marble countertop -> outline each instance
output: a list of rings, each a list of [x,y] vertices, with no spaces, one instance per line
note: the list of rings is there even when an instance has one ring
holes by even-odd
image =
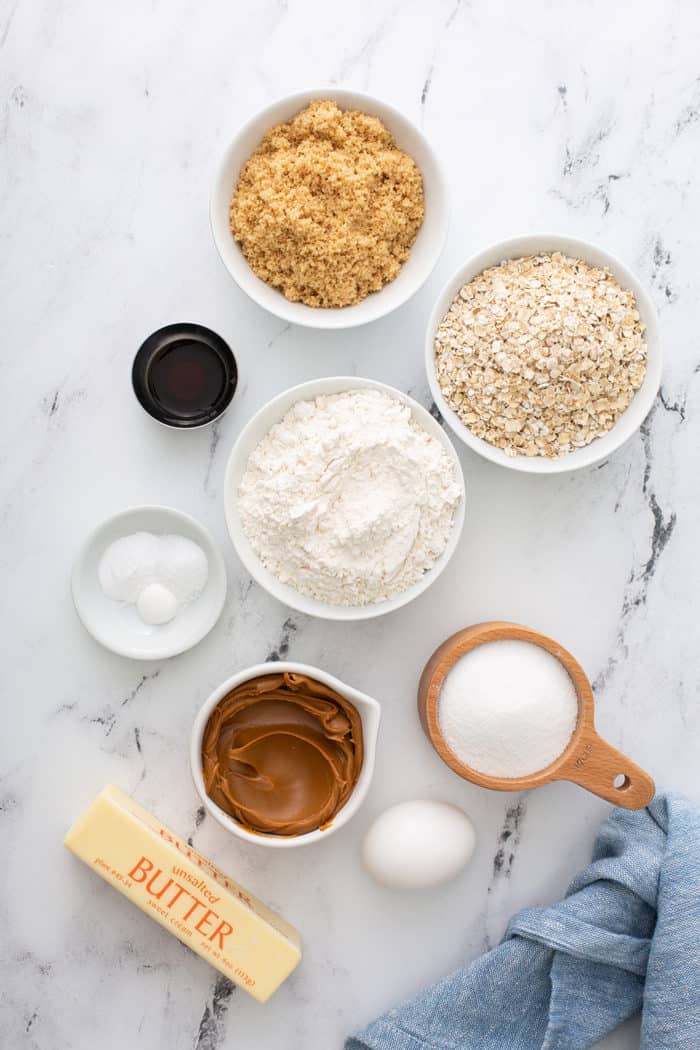
[[[429,748],[415,714],[416,679],[434,647],[460,626],[492,617],[520,621],[552,634],[575,653],[596,684],[599,729],[668,787],[698,796],[698,591],[700,360],[696,293],[700,235],[700,183],[692,177],[700,145],[699,10],[690,2],[492,3],[486,0],[314,2],[95,4],[83,0],[0,4],[3,324],[2,502],[0,554],[6,599],[2,647],[4,709],[0,769],[3,871],[0,1045],[31,1050],[116,1050],[126,1045],[151,1050],[341,1050],[343,1035],[495,943],[515,909],[557,898],[583,863],[607,805],[568,784],[554,785],[525,796],[488,793],[459,781]],[[624,258],[649,288],[658,308],[666,360],[660,397],[638,436],[600,467],[557,478],[515,475],[459,449],[469,492],[465,535],[449,571],[416,603],[382,619],[348,626],[299,617],[250,582],[228,542],[222,510],[222,472],[231,444],[250,414],[275,393],[307,378],[347,372],[390,382],[429,405],[421,354],[426,317],[441,284],[466,256],[494,239],[541,228],[591,238]],[[367,328],[327,334],[288,327],[244,298],[220,265],[207,224],[208,194],[217,159],[240,122],[274,97],[317,83],[351,87],[384,97],[424,128],[443,159],[454,205],[448,244],[432,279],[406,307]],[[361,813],[328,842],[300,851],[269,851],[234,841],[200,811],[187,766],[192,717],[213,687],[239,667],[286,655],[324,667],[381,700],[384,718],[374,785]],[[268,1005],[260,1008],[141,914],[62,849],[64,830],[108,780],[121,785],[299,927],[306,947],[302,965]],[[211,530],[226,557],[230,592],[220,623],[194,651],[160,664],[135,663],[106,652],[85,633],[72,610],[68,581],[73,558],[88,529],[121,507],[159,501],[190,512]],[[219,331],[237,351],[242,383],[221,424],[193,434],[161,429],[141,411],[129,387],[132,356],[147,332],[175,320],[199,321]],[[479,831],[476,860],[454,884],[418,895],[396,895],[375,885],[360,867],[358,843],[374,816],[390,803],[413,797],[444,799],[464,807]],[[639,1044],[634,1022],[604,1044],[610,1050],[630,1050]]]

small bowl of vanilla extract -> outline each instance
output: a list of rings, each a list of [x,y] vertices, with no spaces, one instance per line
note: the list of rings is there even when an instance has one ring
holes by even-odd
[[[132,381],[135,394],[142,407],[159,422],[173,428],[190,429],[208,425],[220,417],[231,402],[237,386],[238,371],[234,355],[227,343],[215,332],[199,324],[181,323],[166,326],[151,334],[139,348],[133,364]]]

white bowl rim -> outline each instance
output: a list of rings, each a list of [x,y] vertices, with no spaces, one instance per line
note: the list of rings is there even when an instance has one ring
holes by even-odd
[[[242,669],[217,686],[204,702],[196,716],[191,734],[190,759],[191,771],[196,789],[206,809],[220,825],[232,834],[248,842],[271,848],[291,848],[311,844],[325,839],[348,822],[361,806],[368,792],[374,772],[378,734],[381,720],[381,705],[376,699],[356,689],[329,673],[315,666],[293,661],[269,661]],[[321,682],[347,698],[357,709],[362,721],[363,735],[363,766],[353,792],[328,827],[296,836],[277,836],[252,833],[240,826],[208,796],[204,787],[201,765],[201,743],[206,725],[214,707],[227,693],[242,683],[256,677],[284,672],[301,674]]]
[[[220,618],[225,602],[228,588],[225,563],[222,554],[210,533],[199,521],[187,513],[163,504],[135,504],[106,517],[91,530],[82,543],[75,558],[71,574],[71,595],[77,615],[87,632],[102,646],[117,655],[132,659],[153,661],[167,659],[188,651],[201,641],[213,628]],[[216,605],[210,617],[202,622],[200,629],[193,633],[189,642],[176,646],[164,646],[160,649],[143,649],[136,645],[123,645],[101,630],[89,617],[85,618],[81,600],[79,580],[84,560],[88,552],[103,531],[118,522],[140,513],[161,514],[174,523],[185,523],[189,529],[200,537],[208,554],[211,553],[213,564],[210,568],[209,579],[215,577],[223,582],[220,600]]]
[[[462,533],[466,511],[466,486],[460,460],[449,436],[429,411],[407,394],[385,383],[356,376],[331,376],[301,383],[282,391],[260,407],[243,428],[229,454],[224,477],[224,510],[229,534],[236,553],[246,569],[259,585],[284,604],[298,612],[328,620],[349,621],[367,620],[395,611],[421,595],[443,572],[453,556]],[[439,440],[453,463],[456,479],[461,487],[461,498],[455,514],[449,540],[439,559],[415,584],[399,594],[382,602],[360,606],[335,606],[307,596],[282,583],[267,570],[253,550],[244,532],[237,513],[237,487],[232,480],[241,455],[241,449],[256,431],[260,416],[274,406],[285,404],[278,417],[278,422],[295,402],[364,387],[382,391],[408,405],[426,431]],[[274,423],[270,423],[258,436],[259,442]]]
[[[657,312],[649,294],[635,273],[617,256],[593,242],[563,233],[534,232],[522,234],[489,244],[469,257],[444,284],[437,297],[427,323],[424,356],[428,384],[436,406],[446,423],[460,440],[483,458],[514,471],[536,474],[554,474],[571,472],[598,464],[609,457],[634,436],[652,408],[660,386],[663,360]],[[509,456],[502,450],[475,436],[446,402],[436,377],[434,363],[434,336],[439,324],[460,287],[485,269],[503,260],[530,254],[556,251],[579,258],[593,265],[608,267],[619,283],[633,292],[644,324],[648,356],[644,381],[628,407],[608,433],[584,447],[553,461],[544,457]]]
[[[323,330],[340,330],[354,328],[382,318],[402,306],[420,290],[436,267],[445,245],[449,225],[450,209],[447,181],[440,158],[423,131],[400,109],[369,93],[327,85],[322,87],[301,90],[277,97],[255,112],[238,128],[229,142],[217,167],[209,204],[210,225],[214,242],[224,267],[240,289],[260,307],[291,324]],[[259,124],[264,127],[259,136],[280,119],[266,117],[270,112],[282,106],[298,105],[300,109],[315,99],[326,99],[355,108],[366,106],[375,109],[380,119],[408,129],[420,143],[432,167],[437,194],[435,202],[436,230],[434,249],[427,255],[425,264],[397,301],[387,306],[380,304],[382,294],[395,285],[396,278],[361,302],[349,307],[324,309],[309,307],[302,303],[291,303],[275,288],[276,297],[269,301],[262,288],[271,289],[257,277],[244,259],[239,273],[230,267],[225,256],[224,237],[231,238],[228,222],[224,231],[217,206],[216,198],[232,155],[236,152],[239,141]],[[374,309],[367,308],[368,303],[374,304]]]

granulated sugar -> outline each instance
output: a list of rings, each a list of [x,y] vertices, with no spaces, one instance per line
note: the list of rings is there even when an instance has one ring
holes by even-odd
[[[459,659],[448,673],[440,693],[438,711],[439,725],[447,745],[462,763],[483,775],[510,778],[528,776],[545,768],[564,751],[576,726],[578,710],[577,696],[572,679],[558,659],[539,645],[515,639],[501,639],[479,645]]]

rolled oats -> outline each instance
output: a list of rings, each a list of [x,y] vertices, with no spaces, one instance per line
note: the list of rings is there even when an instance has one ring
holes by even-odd
[[[556,252],[507,260],[482,272],[459,290],[437,330],[434,344],[436,373],[444,397],[463,423],[476,435],[510,455],[558,457],[584,446],[609,431],[630,403],[645,376],[647,357],[644,329],[633,293],[619,286],[609,271]]]

